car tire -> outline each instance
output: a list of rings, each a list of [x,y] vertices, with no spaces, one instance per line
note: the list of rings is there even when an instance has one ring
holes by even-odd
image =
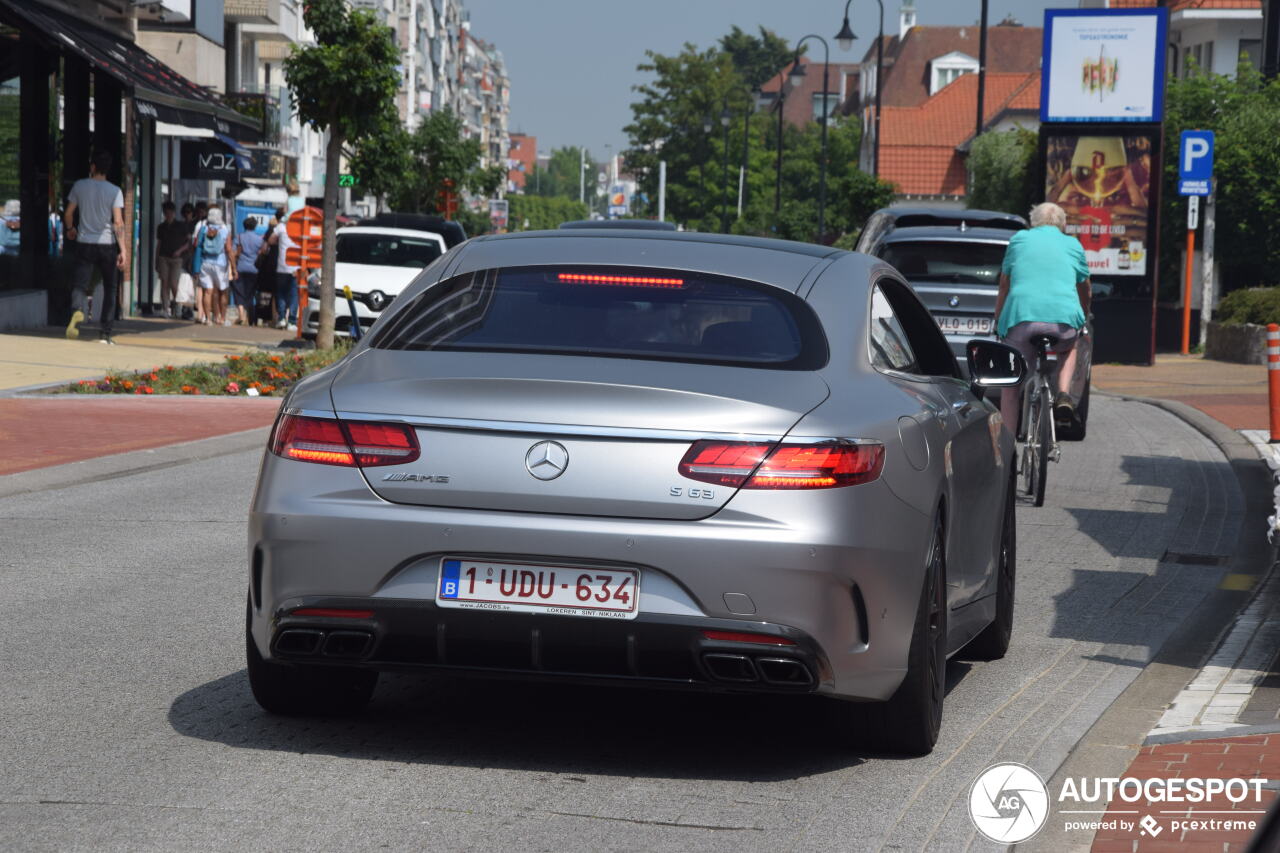
[[[879,744],[894,752],[917,756],[931,753],[939,735],[946,687],[946,653],[947,629],[945,529],[940,515],[935,524],[908,656],[908,670],[903,682],[891,698],[875,709],[880,735]]]
[[[1013,622],[1016,576],[1016,493],[1014,480],[1011,478],[1007,494],[1001,529],[1000,550],[996,575],[996,611],[994,620],[968,644],[965,654],[979,660],[996,660],[1005,656],[1010,644]]]
[[[261,656],[250,629],[251,610],[249,605],[246,616],[246,643],[247,671],[252,694],[260,706],[269,713],[286,716],[324,716],[353,714],[362,710],[371,698],[378,680],[378,671],[348,667],[283,665],[267,661]]]
[[[1091,376],[1086,381],[1080,400],[1076,408],[1076,416],[1071,422],[1062,424],[1057,430],[1057,436],[1060,440],[1075,441],[1084,440],[1086,436],[1091,382]]]

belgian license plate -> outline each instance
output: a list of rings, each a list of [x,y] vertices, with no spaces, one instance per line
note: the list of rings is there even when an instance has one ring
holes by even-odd
[[[639,572],[633,570],[580,568],[445,558],[442,562],[436,600],[439,607],[515,612],[536,612],[569,616],[620,619],[634,619],[638,614],[638,596]]]
[[[966,334],[983,335],[990,334],[992,327],[992,318],[988,317],[960,316],[945,316],[937,318],[938,325],[945,334]]]

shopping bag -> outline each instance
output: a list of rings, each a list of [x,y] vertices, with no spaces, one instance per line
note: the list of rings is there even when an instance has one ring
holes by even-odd
[[[184,270],[179,277],[175,301],[180,304],[189,304],[195,302],[195,294],[194,283],[191,275]]]

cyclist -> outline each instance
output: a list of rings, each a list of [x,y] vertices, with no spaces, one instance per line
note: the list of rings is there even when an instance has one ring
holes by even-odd
[[[1058,204],[1041,203],[1030,211],[1030,229],[1016,233],[1009,242],[1003,261],[995,308],[998,336],[1021,352],[1030,368],[1034,369],[1036,352],[1030,341],[1034,335],[1051,334],[1060,342],[1052,349],[1059,354],[1058,389],[1053,408],[1060,419],[1074,417],[1075,404],[1068,390],[1075,368],[1077,336],[1085,324],[1091,296],[1089,272],[1082,246],[1077,238],[1065,234],[1066,213]],[[1001,393],[1001,415],[1006,426],[1015,432],[1018,418],[1019,388],[1007,388]]]

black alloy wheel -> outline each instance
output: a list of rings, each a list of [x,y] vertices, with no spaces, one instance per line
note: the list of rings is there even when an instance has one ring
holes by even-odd
[[[946,687],[946,653],[947,629],[945,528],[940,514],[936,520],[922,584],[921,596],[909,651],[907,673],[902,684],[889,700],[874,708],[873,714],[879,717],[880,744],[892,751],[913,755],[924,755],[932,751],[940,731]]]

